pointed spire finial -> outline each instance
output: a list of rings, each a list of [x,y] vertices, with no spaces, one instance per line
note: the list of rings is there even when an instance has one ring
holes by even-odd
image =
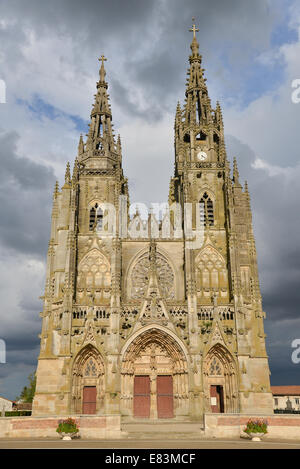
[[[76,182],[76,181],[78,174],[78,159],[76,158],[74,162],[74,164],[72,176],[72,183],[75,184]]]
[[[244,192],[248,201],[249,205],[250,203],[250,196],[249,192],[248,183],[249,182],[245,181],[244,190]]]
[[[70,163],[68,162],[66,167],[65,178],[65,183],[69,184],[71,181],[70,165]]]
[[[54,199],[56,199],[58,195],[59,191],[59,184],[57,180],[56,181],[54,189],[53,198]]]
[[[99,73],[100,77],[100,82],[102,83],[106,82],[105,81],[106,72],[104,66],[104,61],[108,61],[107,60],[103,54],[102,55],[98,60],[102,62],[101,65]]]
[[[176,109],[175,120],[175,121],[179,121],[181,118],[182,113],[181,109],[180,102],[178,101]]]
[[[82,155],[84,152],[84,144],[82,134],[80,134],[80,137],[78,147],[78,155]]]
[[[239,177],[239,173],[238,168],[237,161],[236,157],[234,157],[233,164],[233,179],[234,183],[236,186],[240,186]]]

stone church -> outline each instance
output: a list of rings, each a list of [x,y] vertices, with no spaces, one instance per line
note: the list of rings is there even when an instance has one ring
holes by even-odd
[[[236,160],[232,172],[226,154],[221,106],[211,107],[194,24],[184,106],[177,105],[175,120],[175,170],[170,182],[169,199],[164,215],[157,217],[151,210],[146,221],[138,212],[129,217],[128,179],[123,174],[121,139],[114,134],[103,55],[86,142],[81,136],[72,174],[67,163],[64,185],[60,189],[57,182],[54,190],[51,232],[48,252],[40,350],[37,372],[37,384],[32,415],[74,415],[78,414],[119,415],[128,419],[153,419],[202,420],[204,413],[241,413],[272,414],[273,408],[263,322],[265,316],[262,307],[248,186],[241,186]]]

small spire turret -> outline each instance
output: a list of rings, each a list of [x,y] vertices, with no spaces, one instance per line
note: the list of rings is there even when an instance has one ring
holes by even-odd
[[[70,164],[69,162],[68,162],[67,162],[65,174],[65,184],[70,184],[71,182]]]
[[[81,156],[84,152],[84,144],[82,134],[80,136],[78,147],[78,156]]]
[[[72,177],[72,184],[74,185],[76,183],[78,176],[78,159],[76,158],[74,162]]]
[[[55,200],[57,197],[59,193],[59,182],[56,180],[54,188],[53,199]]]
[[[238,168],[237,161],[236,157],[234,157],[233,164],[233,181],[235,186],[241,187],[239,180],[239,173]]]

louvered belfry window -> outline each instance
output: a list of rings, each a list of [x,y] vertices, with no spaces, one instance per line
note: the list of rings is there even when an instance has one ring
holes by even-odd
[[[90,232],[91,231],[97,226],[97,230],[102,229],[103,221],[103,212],[101,208],[99,207],[97,203],[96,202],[95,206],[90,209],[89,228]]]
[[[200,219],[201,223],[204,223],[204,226],[213,226],[214,224],[214,211],[213,202],[210,198],[206,192],[205,192],[202,197],[200,201]]]

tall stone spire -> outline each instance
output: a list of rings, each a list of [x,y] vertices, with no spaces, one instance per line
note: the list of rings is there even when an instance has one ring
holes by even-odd
[[[102,55],[99,59],[101,64],[99,72],[99,80],[97,83],[97,91],[91,113],[91,121],[89,125],[89,131],[87,135],[87,140],[85,146],[82,137],[79,142],[78,153],[80,159],[82,160],[88,157],[104,157],[109,158],[110,162],[107,166],[114,167],[113,160],[120,161],[121,157],[113,131],[111,107],[109,102],[108,85],[106,81],[106,73],[104,63],[107,59]]]
[[[193,39],[190,47],[192,52],[189,58],[190,66],[188,72],[188,76],[186,92],[186,102],[184,114],[185,122],[187,124],[200,124],[210,118],[211,109],[207,91],[206,80],[203,74],[204,70],[201,65],[202,61],[202,57],[199,53],[199,45],[196,36],[196,32],[200,30],[194,24],[190,30],[193,34]]]

